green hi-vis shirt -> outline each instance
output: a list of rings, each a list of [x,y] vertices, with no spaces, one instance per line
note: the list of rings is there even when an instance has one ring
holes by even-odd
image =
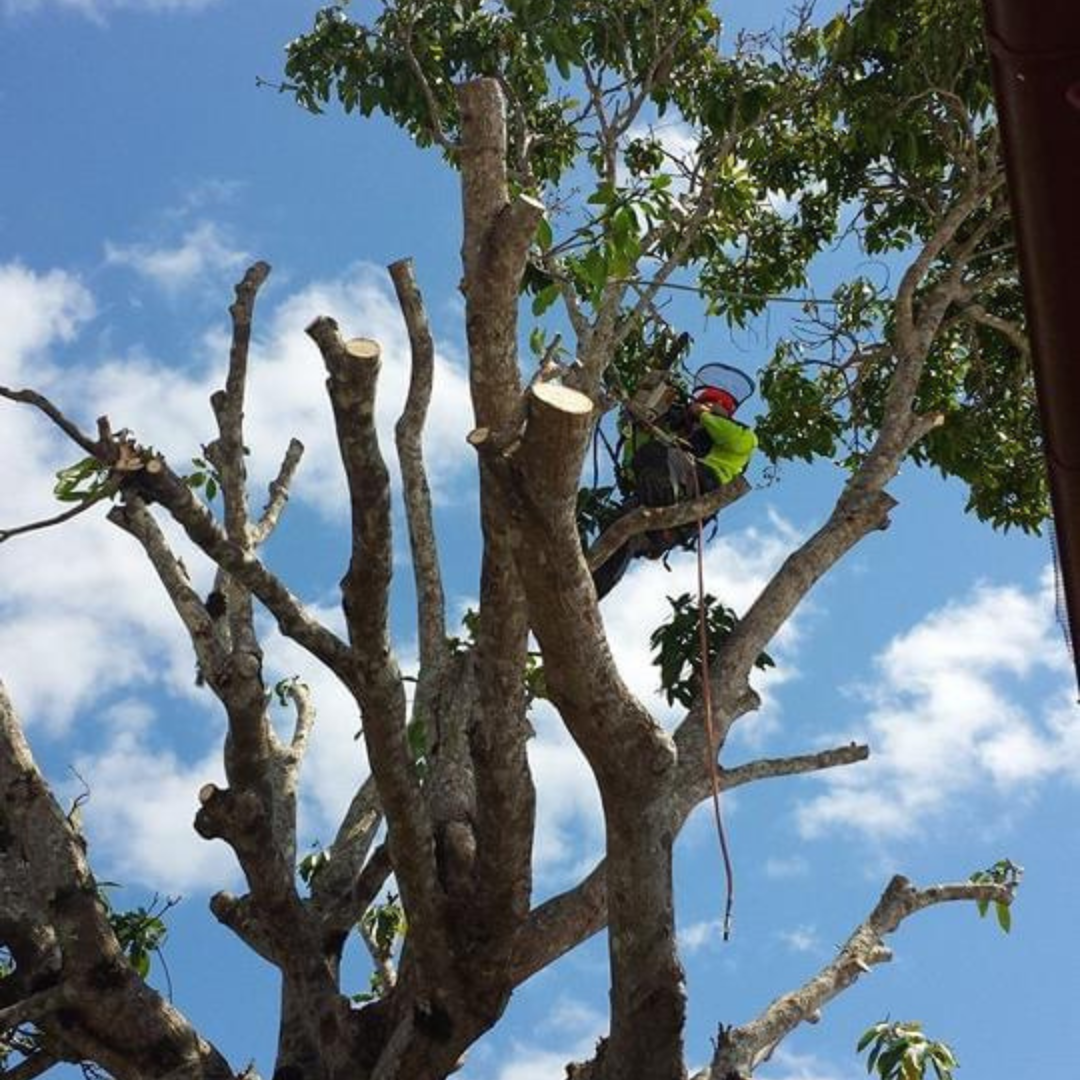
[[[714,444],[707,454],[699,460],[712,471],[721,484],[726,484],[743,472],[757,445],[757,438],[753,430],[727,417],[704,411],[698,419]]]
[[[725,416],[704,412],[698,419],[709,437],[712,444],[708,454],[696,459],[710,469],[721,484],[726,484],[743,472],[757,446],[757,439],[753,430]],[[627,474],[632,475],[632,460],[637,450],[652,440],[652,436],[646,429],[625,424],[620,426],[625,440],[623,455],[623,468]]]

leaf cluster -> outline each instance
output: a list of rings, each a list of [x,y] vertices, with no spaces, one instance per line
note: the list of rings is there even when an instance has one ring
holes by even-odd
[[[407,920],[404,908],[395,894],[390,894],[384,903],[373,905],[361,917],[361,929],[379,966],[372,972],[368,991],[358,993],[351,999],[357,1003],[365,1003],[382,997],[391,989],[385,967],[390,961],[399,942],[404,940],[407,930]]]
[[[316,841],[312,846],[312,850],[300,859],[297,869],[298,874],[302,881],[310,888],[320,871],[326,867],[330,860],[330,852],[326,850]]]
[[[650,646],[654,652],[653,664],[660,669],[660,686],[669,704],[677,702],[686,707],[692,704],[700,688],[701,660],[699,609],[696,598],[685,592],[677,598],[667,597],[672,610],[670,618],[653,632],[650,638]],[[704,596],[707,637],[710,653],[715,653],[739,623],[733,609],[727,607],[710,594]],[[755,661],[755,666],[762,671],[776,665],[768,653],[762,652]]]
[[[821,26],[804,28],[793,47],[823,63],[823,87],[837,131],[836,151],[819,175],[822,184],[848,201],[851,229],[867,254],[884,256],[922,245],[939,230],[945,217],[977,188],[986,194],[930,265],[914,296],[916,313],[946,281],[957,295],[929,345],[915,404],[919,414],[940,415],[943,421],[912,450],[913,462],[932,466],[968,485],[968,510],[995,527],[1037,531],[1050,509],[1019,278],[1008,215],[988,64],[977,0],[864,0]],[[776,351],[760,380],[769,411],[757,429],[762,449],[772,461],[829,457],[855,467],[880,426],[900,342],[891,290],[862,276],[837,288],[825,310],[808,302],[803,318]]]
[[[152,954],[163,960],[162,951],[168,935],[168,929],[163,916],[180,901],[178,897],[159,898],[155,895],[149,906],[138,906],[130,910],[118,911],[113,908],[106,891],[113,883],[105,883],[99,889],[99,896],[106,909],[108,920],[121,950],[141,978],[148,978]]]
[[[202,457],[191,458],[195,471],[183,477],[185,483],[194,490],[204,490],[208,502],[213,501],[221,487],[221,479],[216,469]]]
[[[483,75],[501,80],[516,116],[511,128],[511,156],[516,162],[528,157],[528,174],[538,183],[557,181],[574,159],[579,144],[572,119],[580,104],[570,93],[574,73],[586,62],[605,67],[630,82],[651,79],[661,59],[675,69],[691,61],[701,41],[715,36],[720,26],[708,3],[697,0],[679,0],[663,6],[640,0],[614,5],[596,0],[512,0],[488,4],[477,0],[430,0],[388,3],[370,25],[353,20],[345,1],[318,11],[312,30],[288,44],[285,71],[298,103],[317,113],[335,96],[346,112],[383,113],[423,146],[456,138],[459,121],[454,85]]]
[[[109,481],[109,468],[94,456],[88,456],[73,464],[58,471],[53,491],[54,496],[61,502],[86,502],[100,496],[104,491]]]
[[[1023,868],[1006,858],[999,860],[989,867],[971,874],[971,882],[1003,885],[1012,890],[1018,887],[1023,875]],[[994,903],[995,914],[998,924],[1004,933],[1009,933],[1012,925],[1011,908],[1009,904],[1001,901]],[[986,900],[979,900],[976,905],[980,917],[985,917],[989,910],[990,902]]]
[[[920,1080],[927,1075],[927,1068],[932,1068],[938,1080],[951,1080],[958,1062],[951,1048],[945,1043],[928,1039],[918,1022],[892,1022],[885,1020],[870,1027],[857,1042],[857,1053],[868,1050],[867,1073],[876,1071],[881,1080]]]

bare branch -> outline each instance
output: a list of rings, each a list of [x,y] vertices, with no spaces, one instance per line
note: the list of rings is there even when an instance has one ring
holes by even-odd
[[[50,1052],[44,1050],[31,1054],[17,1065],[5,1069],[3,1075],[5,1080],[34,1080],[62,1060]]]
[[[1006,338],[1020,354],[1026,359],[1030,357],[1030,341],[1028,335],[1014,322],[996,315],[988,311],[980,304],[971,304],[962,309],[961,316],[969,319],[974,322],[994,330]]]
[[[133,496],[109,512],[108,520],[134,537],[140,543],[192,641],[200,671],[213,687],[217,687],[220,666],[226,658],[215,633],[214,622],[201,599],[191,585],[182,563],[174,554],[153,516],[139,497]]]
[[[740,476],[717,489],[695,498],[665,507],[640,507],[617,519],[592,545],[586,555],[590,570],[595,570],[600,566],[631,537],[654,530],[678,527],[710,516],[730,505],[751,490],[748,482]]]
[[[292,700],[296,713],[296,717],[293,734],[290,743],[290,755],[294,766],[299,764],[305,754],[310,735],[315,723],[316,712],[309,688],[301,681],[294,679],[287,682],[284,688],[284,694]]]
[[[839,951],[836,957],[800,988],[776,999],[752,1022],[732,1029],[722,1029],[710,1071],[704,1074],[703,1080],[751,1076],[755,1068],[788,1035],[802,1022],[816,1022],[822,1007],[852,985],[875,965],[889,961],[893,955],[883,942],[884,936],[895,931],[903,920],[921,910],[941,903],[961,901],[1011,904],[1015,890],[1009,885],[964,882],[918,889],[905,877],[897,875],[890,882],[878,903],[865,921],[859,925]]]
[[[84,450],[88,455],[97,456],[100,450],[100,445],[86,435],[71,421],[48,399],[35,391],[27,389],[15,390],[0,385],[0,397],[16,402],[29,404],[41,411],[74,442]]]
[[[16,841],[0,849],[0,914],[17,971],[23,979],[50,981],[53,985],[0,1011],[0,1030],[29,1021],[50,1031],[56,1008],[68,997],[79,1001],[79,1009],[67,1012],[62,1040],[76,1058],[95,1061],[121,1080],[160,1076],[163,1058],[175,1063],[176,1072],[194,1080],[231,1080],[233,1074],[220,1054],[197,1034],[184,1017],[136,974],[120,950],[85,857],[85,843],[61,810],[35,763],[10,700],[0,684],[0,800],[5,808],[5,827]]]
[[[429,81],[416,55],[412,45],[412,26],[410,24],[404,27],[399,39],[408,66],[423,96],[429,117],[429,132],[433,140],[448,153],[454,153],[458,148],[458,144],[447,135],[443,127],[440,109]]]
[[[9,1006],[0,1010],[0,1033],[6,1032],[23,1024],[36,1023],[53,1011],[65,997],[66,991],[62,984],[32,994]]]
[[[40,520],[23,525],[0,530],[0,544],[16,536],[52,527],[71,520],[87,511],[100,502],[115,495],[120,485],[120,477],[112,477],[98,491],[68,510],[49,518]]]
[[[777,758],[759,759],[736,766],[719,769],[719,789],[725,791],[762,780],[821,771],[864,761],[869,757],[869,746],[853,743],[847,745],[813,753]],[[679,789],[676,795],[675,806],[675,817],[681,824],[693,809],[709,796],[710,790],[709,779],[702,773],[694,782]]]
[[[422,675],[445,651],[445,606],[431,506],[431,498],[423,460],[422,432],[431,398],[434,370],[434,345],[421,293],[416,282],[411,260],[405,259],[392,264],[389,269],[409,335],[412,358],[410,383],[406,401],[395,429],[396,441],[403,480],[404,494],[417,594],[420,666]]]
[[[259,546],[270,536],[276,527],[287,502],[292,481],[304,451],[304,445],[293,437],[290,441],[277,476],[269,485],[269,498],[257,524],[251,528],[251,538],[254,546]]]
[[[224,507],[225,534],[245,553],[254,550],[248,507],[246,451],[243,426],[249,349],[255,300],[259,289],[270,273],[269,264],[258,262],[249,267],[235,289],[235,299],[229,310],[232,322],[232,337],[225,389],[212,394],[210,400],[218,424],[218,437],[204,449],[206,458],[217,470]],[[224,582],[231,653],[237,657],[247,653],[257,668],[261,663],[261,653],[254,626],[254,614],[250,591],[233,577]]]
[[[674,835],[668,826],[665,797],[677,763],[671,740],[625,685],[612,659],[577,531],[575,507],[580,465],[590,430],[593,407],[588,396],[556,383],[536,383],[529,390],[529,419],[505,481],[520,534],[514,554],[525,588],[530,621],[543,653],[549,695],[598,780],[608,825],[606,869],[612,974],[612,1027],[605,1060],[611,1075],[673,1075],[674,1061],[681,1061],[685,1000],[675,941],[670,864]]]
[[[231,930],[247,945],[265,960],[274,965],[279,964],[279,958],[272,942],[271,936],[259,918],[250,896],[238,897],[231,893],[222,890],[211,897],[209,904],[210,911],[221,924]]]
[[[389,477],[379,446],[374,421],[376,383],[380,365],[380,345],[363,337],[344,342],[333,318],[319,317],[305,329],[322,354],[329,376],[327,386],[335,418],[339,445],[349,487],[352,522],[352,546],[349,568],[342,583],[343,600],[353,648],[361,647],[374,656],[387,636],[388,594],[392,571],[392,548]]]
[[[349,658],[348,646],[306,610],[302,602],[254,555],[229,539],[206,507],[182,480],[159,458],[154,458],[155,469],[135,473],[129,482],[134,490],[147,500],[159,502],[182,527],[190,540],[218,566],[246,588],[263,603],[274,617],[281,632],[319,659],[349,687],[355,680],[355,672]]]
[[[312,322],[306,329],[321,351],[329,376],[327,384],[349,490],[352,519],[352,548],[349,567],[342,582],[343,605],[349,629],[353,674],[351,686],[361,707],[365,743],[386,816],[389,843],[420,966],[436,971],[446,963],[446,929],[439,895],[433,833],[406,738],[406,703],[403,683],[389,643],[388,604],[392,565],[389,475],[379,447],[373,416],[380,350],[376,342],[360,338],[344,342],[333,319],[322,317]]]

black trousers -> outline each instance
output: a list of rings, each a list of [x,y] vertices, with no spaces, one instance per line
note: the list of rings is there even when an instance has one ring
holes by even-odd
[[[714,474],[699,461],[695,462],[697,489],[695,493],[693,475],[688,476],[687,462],[681,451],[654,441],[645,444],[635,454],[632,460],[635,494],[624,505],[624,512],[628,513],[639,506],[654,507],[669,506],[715,489],[720,485]],[[696,523],[651,532],[630,539],[612,554],[604,564],[592,573],[598,599],[602,598],[622,579],[634,555],[646,555],[652,558],[658,558],[696,535]]]

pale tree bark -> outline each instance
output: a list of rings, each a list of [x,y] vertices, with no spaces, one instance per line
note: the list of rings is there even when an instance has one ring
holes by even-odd
[[[55,801],[33,759],[10,699],[0,684],[0,939],[11,952],[15,970],[0,980],[0,1034],[29,1023],[40,1032],[38,1057],[29,1056],[21,1067],[27,1077],[50,1062],[92,1060],[121,1080],[166,1077],[188,1080],[228,1080],[233,1074],[221,1054],[195,1031],[181,1013],[145,983],[126,960],[112,931],[99,890],[85,858],[85,841]]]

